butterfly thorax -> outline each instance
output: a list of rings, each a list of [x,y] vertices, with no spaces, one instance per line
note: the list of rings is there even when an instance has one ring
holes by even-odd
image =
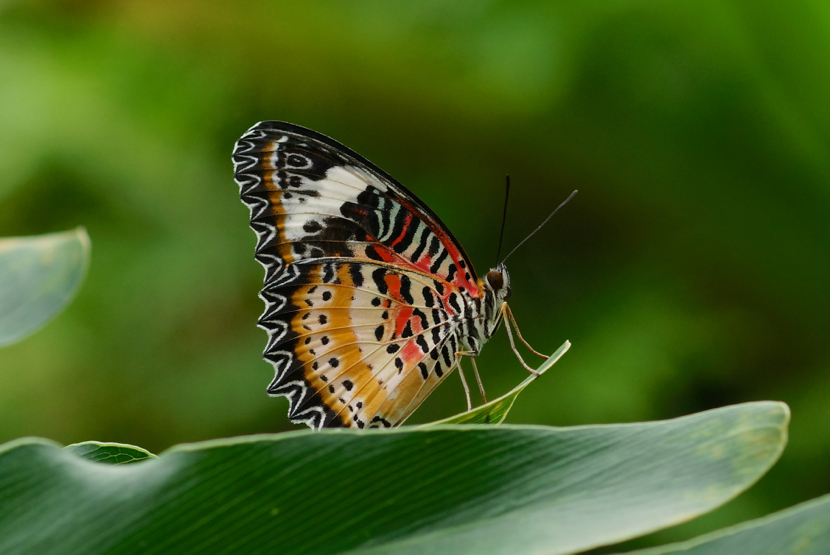
[[[504,264],[499,264],[496,268],[492,268],[487,274],[485,278],[480,280],[480,289],[482,293],[482,298],[480,304],[480,312],[477,316],[476,321],[477,334],[472,334],[474,339],[478,336],[482,339],[481,343],[469,345],[469,350],[479,353],[484,341],[489,340],[499,328],[503,318],[502,305],[511,296],[510,279],[509,274]]]
[[[459,343],[462,350],[471,353],[479,354],[485,342],[491,338],[499,328],[503,318],[502,305],[510,296],[509,275],[504,265],[500,264],[497,268],[491,269],[488,273],[486,278],[478,280],[480,296],[474,297],[467,295],[462,295],[463,315],[458,315],[455,319],[458,329]]]

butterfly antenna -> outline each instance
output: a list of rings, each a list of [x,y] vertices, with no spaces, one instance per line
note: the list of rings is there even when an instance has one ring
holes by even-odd
[[[502,245],[504,230],[505,230],[507,210],[509,196],[510,182],[510,176],[506,174],[506,189],[504,205],[503,213],[503,217],[500,235],[496,260],[498,265],[498,262]]]
[[[540,225],[523,240],[512,250],[505,257],[502,262],[506,261],[509,256],[513,254],[516,250],[536,233],[556,214],[559,209],[560,209],[572,199],[576,195],[578,191],[574,190],[569,197],[558,206]]]

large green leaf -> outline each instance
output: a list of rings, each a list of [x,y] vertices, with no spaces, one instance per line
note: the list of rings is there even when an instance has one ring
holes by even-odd
[[[154,459],[127,465],[106,465],[83,459],[44,439],[22,439],[0,447],[0,552],[65,554],[174,553],[484,553],[570,553],[627,539],[690,519],[717,507],[754,483],[778,458],[786,442],[789,411],[782,403],[760,402],[729,407],[663,422],[556,429],[537,426],[445,426],[362,431],[338,430],[244,437],[174,447]]]
[[[824,496],[819,498],[750,522],[735,526],[685,542],[656,548],[631,552],[630,555],[660,555],[678,553],[690,555],[823,555],[830,553],[830,496]]]
[[[0,239],[0,347],[22,339],[40,327],[64,308],[77,290],[84,276],[90,253],[90,242],[86,231],[80,227],[71,231],[31,237]]]
[[[567,341],[537,369],[538,375],[532,374],[510,392],[494,400],[473,409],[445,419],[424,425],[431,426],[443,424],[499,424],[503,422],[519,394],[531,383],[537,379],[551,367],[569,350],[571,343]]]

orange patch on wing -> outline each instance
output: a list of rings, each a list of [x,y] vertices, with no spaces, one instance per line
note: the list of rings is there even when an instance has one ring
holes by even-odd
[[[262,156],[261,161],[262,168],[265,170],[263,177],[263,186],[268,198],[268,209],[272,218],[271,224],[277,229],[278,240],[276,246],[280,257],[288,264],[294,262],[294,258],[291,252],[291,245],[286,242],[287,240],[284,233],[284,224],[286,212],[282,204],[282,192],[277,184],[278,180],[276,168],[273,162],[273,154],[279,147],[276,141],[272,141],[263,146],[261,152],[271,154]]]
[[[292,296],[292,305],[305,306],[310,291],[320,287],[333,294],[329,300],[297,313],[291,320],[292,329],[300,336],[312,339],[307,345],[304,339],[296,341],[295,354],[303,364],[302,374],[312,389],[318,392],[323,403],[340,416],[344,424],[354,426],[352,411],[348,410],[347,391],[364,387],[371,379],[371,370],[364,359],[369,352],[365,345],[357,344],[358,338],[352,327],[352,311],[341,309],[352,306],[353,289],[343,286],[319,284],[301,287]],[[337,272],[337,278],[342,285],[354,286],[347,266],[343,265]],[[310,269],[310,275],[321,275],[322,264]],[[312,315],[303,319],[303,315],[308,313]]]

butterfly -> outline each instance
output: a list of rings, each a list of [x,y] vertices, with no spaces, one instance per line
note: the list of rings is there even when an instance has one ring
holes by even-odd
[[[470,358],[483,399],[485,394],[474,360],[505,319],[511,346],[525,368],[534,373],[517,352],[510,323],[525,346],[506,301],[511,295],[510,276],[502,261],[481,280],[461,245],[433,211],[398,181],[357,153],[323,134],[287,122],[265,121],[252,126],[237,142],[233,152],[234,172],[242,200],[250,209],[250,225],[257,235],[255,258],[266,268],[261,297],[267,306],[258,323],[269,334],[263,357],[273,365],[276,374],[267,389],[269,395],[289,398],[289,420],[317,429],[327,427],[373,428],[399,426],[456,367],[459,371],[470,408],[470,392],[461,367],[461,358]]]

